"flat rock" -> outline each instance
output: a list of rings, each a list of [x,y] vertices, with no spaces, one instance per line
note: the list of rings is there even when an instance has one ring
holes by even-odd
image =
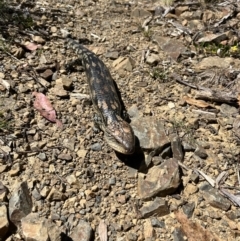
[[[167,214],[169,214],[169,209],[166,201],[163,199],[159,197],[157,197],[153,200],[155,201],[150,201],[146,203],[145,202],[143,206],[140,210],[141,214],[143,218],[147,218],[154,215],[154,216],[157,215],[158,217],[163,216]]]
[[[227,35],[226,33],[216,34],[210,33],[212,34],[207,34],[207,35],[203,37],[198,40],[198,43],[210,43],[208,42],[220,43],[222,41],[227,39]]]
[[[134,131],[135,136],[136,135],[140,142],[140,146],[144,149],[154,149],[160,146],[163,146],[170,143],[168,136],[166,136],[164,129],[164,121],[159,120],[154,118],[155,117],[141,117],[139,118],[133,118],[131,124],[132,127]]]
[[[165,52],[175,61],[179,58],[180,54],[186,52],[187,50],[187,49],[182,41],[170,38],[160,36],[156,35],[154,35],[153,38],[153,42],[157,43],[160,48]]]
[[[220,209],[224,211],[227,211],[231,206],[231,204],[229,200],[221,195],[218,191],[218,190],[215,189],[207,183],[204,183],[200,188],[202,194],[207,203],[208,203],[212,206],[216,208]]]
[[[20,224],[21,219],[30,213],[32,209],[32,202],[29,190],[26,182],[22,182],[18,188],[13,192],[11,197],[9,201],[9,217],[12,222],[17,226]]]
[[[131,15],[133,18],[142,18],[147,17],[152,15],[151,12],[145,10],[141,8],[136,8],[132,10]]]
[[[48,240],[55,241],[61,241],[61,232],[59,228],[53,223],[51,221],[39,216],[38,214],[32,213],[22,219],[22,232],[24,237],[26,241],[50,241]]]
[[[58,158],[62,160],[71,161],[72,160],[72,156],[70,154],[66,153],[62,153],[58,155]]]
[[[3,239],[6,234],[8,230],[9,226],[8,216],[7,211],[7,207],[5,205],[1,205],[0,208],[0,238],[1,236],[0,240],[2,237]]]
[[[125,58],[126,57],[121,57],[119,58],[114,61],[113,61],[112,65],[115,69],[116,70],[126,70],[131,72],[133,69],[135,65],[135,61],[133,59],[129,57]]]
[[[211,68],[227,69],[231,66],[233,66],[233,68],[239,68],[240,66],[240,60],[235,58],[229,57],[221,58],[217,56],[211,56],[205,58],[201,61],[200,62],[195,64],[194,67],[196,71],[200,71]]]
[[[93,235],[93,231],[89,223],[82,220],[80,220],[77,226],[74,228],[73,229],[70,235],[71,239],[74,241],[90,241]]]
[[[141,199],[146,200],[148,200],[156,196],[165,196],[169,194],[172,194],[178,187],[180,183],[180,177],[178,164],[176,160],[174,159],[169,159],[165,161],[165,162],[158,166],[154,166],[149,170],[147,174],[139,173],[138,182],[138,193]]]

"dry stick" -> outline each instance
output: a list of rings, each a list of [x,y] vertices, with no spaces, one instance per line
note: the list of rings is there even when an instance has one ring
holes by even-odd
[[[200,99],[213,101],[223,103],[233,104],[238,102],[238,98],[237,97],[238,93],[226,92],[221,92],[214,90],[209,89],[211,88],[206,88],[201,86],[197,86],[186,82],[182,80],[181,79],[178,75],[174,74],[172,74],[172,76],[175,80],[177,82],[184,85],[191,87],[191,88],[199,90],[200,91],[196,93],[196,99]]]

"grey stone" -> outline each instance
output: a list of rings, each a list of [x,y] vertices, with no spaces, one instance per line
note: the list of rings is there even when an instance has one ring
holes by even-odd
[[[176,241],[185,241],[184,235],[183,231],[179,228],[175,228],[173,234],[173,240]]]
[[[58,158],[62,160],[71,161],[72,160],[72,156],[70,154],[66,153],[62,153],[58,155]]]
[[[173,158],[174,158],[179,161],[182,162],[182,161],[184,157],[182,146],[181,142],[178,136],[174,136],[172,137],[171,138],[171,146],[173,154]]]
[[[91,145],[91,150],[96,151],[101,151],[102,147],[103,146],[99,143],[95,143]]]
[[[191,218],[195,208],[195,203],[194,202],[192,203],[188,203],[184,205],[183,206],[182,208],[184,213],[185,213],[188,218]]]
[[[41,198],[41,196],[38,190],[36,189],[38,188],[34,188],[33,192],[32,190],[32,195],[36,200],[40,200]]]
[[[203,159],[205,159],[209,156],[208,155],[203,147],[199,146],[198,145],[194,153],[194,154]]]
[[[109,179],[109,185],[115,185],[116,183],[116,179],[117,178],[113,177]]]
[[[179,167],[177,161],[173,159],[169,159],[165,161],[165,162],[158,166],[154,166],[150,169],[146,175],[142,173],[139,173],[138,180],[138,193],[141,199],[145,200],[149,200],[153,197],[158,196],[165,196],[169,194],[172,194],[178,187],[180,183],[180,178]]]
[[[30,213],[32,209],[32,202],[31,197],[29,192],[28,187],[26,182],[22,182],[18,188],[13,192],[11,197],[9,201],[9,217],[12,222],[17,226],[20,224],[21,219]]]
[[[39,152],[38,157],[41,161],[46,161],[47,159],[46,154],[44,153],[40,153]]]
[[[151,223],[153,227],[160,228],[165,228],[165,224],[164,221],[160,221],[156,218],[155,217],[151,219]]]
[[[78,224],[75,228],[73,228],[71,233],[70,235],[70,239],[71,237],[72,241],[90,241],[92,239],[93,235],[93,231],[89,223],[86,222],[82,220],[80,220]]]
[[[228,105],[229,104],[222,104],[220,107],[220,112],[226,116],[227,117],[229,117],[233,115],[238,113],[238,109],[236,107]]]
[[[134,131],[135,136],[136,135],[140,142],[140,146],[145,149],[155,149],[160,146],[163,146],[170,143],[168,136],[166,136],[164,129],[164,122],[153,117],[141,117],[139,118],[133,118],[131,124],[132,127]]]
[[[231,204],[229,200],[221,195],[218,191],[218,190],[215,189],[207,183],[203,183],[200,187],[201,192],[203,195],[203,196],[207,203],[208,203],[212,206],[219,209],[226,211],[231,207]]]
[[[153,215],[163,216],[170,213],[169,212],[169,211],[167,203],[164,199],[158,197],[153,200],[155,201],[151,201],[144,204],[143,206],[140,210],[142,217],[147,218]]]

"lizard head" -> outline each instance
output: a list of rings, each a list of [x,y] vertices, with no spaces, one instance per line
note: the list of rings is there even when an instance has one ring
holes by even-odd
[[[117,121],[110,121],[104,129],[104,137],[109,146],[115,150],[116,151],[126,155],[131,154],[134,152],[135,148],[135,138],[134,133],[130,125],[125,121],[119,117],[117,117]]]

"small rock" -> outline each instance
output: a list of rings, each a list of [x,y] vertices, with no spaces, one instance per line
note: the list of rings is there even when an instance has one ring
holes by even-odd
[[[51,190],[50,191],[50,187],[46,186],[44,186],[40,192],[41,196],[45,198],[46,196],[47,198],[47,196]]]
[[[8,218],[7,209],[5,205],[1,205],[0,208],[0,234],[1,240],[5,240],[3,239],[7,232],[9,227],[9,223]]]
[[[111,51],[113,52],[109,52],[105,53],[105,57],[108,58],[112,59],[113,60],[117,59],[119,55],[120,54],[116,51]]]
[[[153,227],[161,228],[165,228],[165,223],[163,221],[159,221],[158,219],[154,217],[154,218],[151,219],[151,223]]]
[[[115,185],[116,183],[116,179],[117,178],[113,177],[109,179],[109,185]]]
[[[3,185],[1,181],[0,182],[0,202],[5,202],[7,199],[7,195],[9,192],[7,188]]]
[[[40,44],[44,44],[45,42],[45,40],[40,36],[33,36],[33,41],[34,41]]]
[[[173,241],[185,241],[185,239],[186,241],[185,236],[183,232],[180,228],[178,228],[178,227],[174,229],[173,236]]]
[[[53,76],[53,71],[51,69],[47,69],[42,73],[39,75],[46,80],[51,80],[52,74]]]
[[[156,34],[156,35],[153,36],[153,42],[156,42],[161,49],[165,52],[176,62],[181,54],[181,53],[185,53],[187,50],[187,49],[182,41],[161,36]]]
[[[127,241],[137,241],[138,240],[138,236],[134,233],[130,232],[131,233],[127,233],[126,238],[127,236]]]
[[[213,42],[218,44],[222,41],[227,39],[227,37],[226,33],[215,34],[211,33],[203,37],[198,40],[198,43],[206,43]]]
[[[53,90],[55,95],[56,95],[60,97],[68,97],[69,95],[68,93],[65,89],[64,90],[62,86],[56,85]]]
[[[18,162],[14,164],[11,169],[8,173],[11,177],[14,177],[18,175],[21,170],[21,166],[20,163],[18,163]]]
[[[184,191],[184,192],[186,195],[187,196],[191,195],[197,192],[198,192],[198,187],[190,183],[188,183]]]
[[[62,153],[58,155],[58,158],[62,160],[71,161],[72,160],[72,156],[70,154],[66,153]]]
[[[155,232],[151,224],[151,221],[150,220],[146,220],[143,226],[143,228],[144,232],[143,230],[145,240],[150,239],[150,240],[154,238],[155,238]]]
[[[240,60],[231,57],[227,57],[221,58],[217,56],[211,56],[205,58],[194,66],[196,71],[201,71],[207,69],[217,69],[215,68],[223,69],[227,69],[231,66],[233,65],[233,67],[235,66],[239,66],[240,64]]]
[[[213,188],[207,183],[203,183],[200,188],[201,192],[202,193],[205,200],[212,206],[219,209],[226,211],[231,207],[231,204],[229,200],[221,195],[218,191],[218,190]]]
[[[50,28],[50,30],[52,33],[56,33],[57,31],[57,27],[53,26]]]
[[[55,188],[53,187],[49,193],[47,197],[47,200],[51,201],[49,202],[54,201],[63,201],[65,199],[65,195],[61,192]]]
[[[86,154],[87,154],[87,150],[85,150],[81,149],[77,151],[77,156],[81,158],[85,158]]]
[[[238,109],[236,107],[225,104],[222,104],[220,107],[220,112],[226,116],[227,117],[229,117],[233,115],[238,113]]]
[[[178,187],[180,183],[180,177],[178,164],[176,160],[172,159],[169,159],[165,161],[165,162],[158,166],[154,166],[150,169],[146,175],[141,173],[139,173],[138,182],[138,191],[140,198],[144,200],[148,200],[156,196],[165,196],[169,194],[172,194]]]
[[[67,77],[63,77],[62,80],[62,84],[64,89],[68,90],[71,89],[73,81],[71,81],[73,80]]]
[[[63,142],[63,146],[67,148],[71,151],[74,151],[75,145],[75,139],[64,139]]]
[[[70,175],[66,177],[67,182],[71,185],[77,183],[77,180],[75,175]]]
[[[100,143],[95,143],[91,145],[91,150],[96,151],[101,151],[102,147]]]
[[[131,58],[130,57],[126,58],[125,57],[121,57],[119,58],[114,61],[113,60],[112,66],[117,70],[126,70],[131,72],[133,69],[135,65],[135,61]]]
[[[175,136],[171,138],[171,147],[173,154],[173,158],[174,158],[179,161],[182,162],[184,157],[183,150],[181,143],[181,142],[178,136]]]
[[[32,195],[37,201],[41,199],[41,196],[37,188],[34,188],[33,192],[32,190]]]
[[[194,153],[196,155],[203,159],[205,159],[209,156],[208,155],[203,147],[199,146],[198,145]]]
[[[8,167],[9,166],[0,164],[0,174],[6,171]]]
[[[159,55],[151,53],[151,54],[148,55],[146,59],[146,63],[150,64],[151,65],[156,65],[160,60],[160,59]]]
[[[152,201],[145,203],[144,204],[142,208],[140,210],[141,213],[144,218],[147,218],[153,215],[163,216],[167,214],[169,214],[169,210],[167,204],[167,202],[163,199],[158,197],[153,201]]]
[[[117,201],[122,204],[125,204],[127,200],[125,195],[118,195],[117,197]]]
[[[135,135],[136,135],[140,142],[140,146],[145,149],[154,149],[160,146],[164,146],[171,143],[170,142],[170,141],[164,130],[164,122],[153,117],[141,117],[137,118],[133,118],[131,124],[132,127]]]
[[[12,222],[17,226],[20,224],[21,219],[30,213],[32,209],[32,202],[31,197],[29,192],[28,187],[26,182],[22,182],[18,188],[13,192],[11,197],[9,201],[9,217]]]
[[[188,203],[184,205],[183,204],[182,210],[183,208],[183,211],[188,218],[191,218],[195,208],[195,204],[193,201],[192,203]]]
[[[47,159],[46,154],[44,153],[39,153],[37,157],[42,161],[46,161]]]
[[[75,228],[73,228],[71,232],[70,237],[72,240],[73,241],[88,241],[92,240],[93,235],[93,231],[89,223],[86,222],[82,220],[80,220],[78,224]]]
[[[32,213],[27,216],[23,218],[22,217],[21,223],[22,221],[22,232],[25,239],[26,240],[36,241],[61,240],[61,230],[53,223],[51,221],[39,216],[38,214]]]

